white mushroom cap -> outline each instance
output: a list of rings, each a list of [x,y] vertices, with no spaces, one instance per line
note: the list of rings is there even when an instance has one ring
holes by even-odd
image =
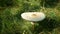
[[[24,12],[26,13],[22,13],[21,16],[23,19],[31,21],[43,21],[41,20],[45,19],[45,14],[42,12]]]

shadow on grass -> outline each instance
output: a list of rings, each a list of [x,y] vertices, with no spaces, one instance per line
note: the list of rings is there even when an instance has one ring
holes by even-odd
[[[41,32],[44,31],[52,32],[53,30],[54,29],[60,26],[59,25],[59,24],[55,19],[47,18],[46,19],[40,22],[41,21],[38,22],[39,26],[35,26],[35,28],[34,32],[38,32],[36,34]]]

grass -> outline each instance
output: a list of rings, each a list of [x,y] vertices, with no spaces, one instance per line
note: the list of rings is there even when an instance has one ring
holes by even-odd
[[[0,33],[3,34],[40,34],[38,33],[43,34],[51,34],[49,33],[56,34],[60,34],[60,3],[56,4],[58,5],[52,8],[49,8],[45,7],[41,8],[43,7],[39,4],[37,4],[41,2],[37,1],[29,1],[31,2],[26,1],[22,0],[24,1],[20,0],[21,1],[17,4],[20,4],[12,7],[8,7],[0,8]],[[21,17],[21,13],[23,13],[24,12],[44,12],[46,15],[46,19],[40,22],[35,23],[35,27],[33,31],[33,25],[28,21],[22,19]],[[35,3],[36,3],[36,4],[35,5]]]

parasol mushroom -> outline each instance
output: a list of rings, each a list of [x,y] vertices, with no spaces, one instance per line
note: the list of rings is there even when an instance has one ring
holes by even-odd
[[[44,20],[46,16],[45,15],[43,12],[24,12],[26,13],[22,13],[21,16],[22,18],[26,20],[31,21],[31,23],[33,26],[34,27],[35,22]]]

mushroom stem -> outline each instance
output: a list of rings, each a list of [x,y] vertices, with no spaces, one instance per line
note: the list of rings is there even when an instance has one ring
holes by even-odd
[[[32,25],[36,24],[34,23],[36,22],[31,22]]]
[[[35,26],[35,22],[31,22],[33,30],[34,30]]]

